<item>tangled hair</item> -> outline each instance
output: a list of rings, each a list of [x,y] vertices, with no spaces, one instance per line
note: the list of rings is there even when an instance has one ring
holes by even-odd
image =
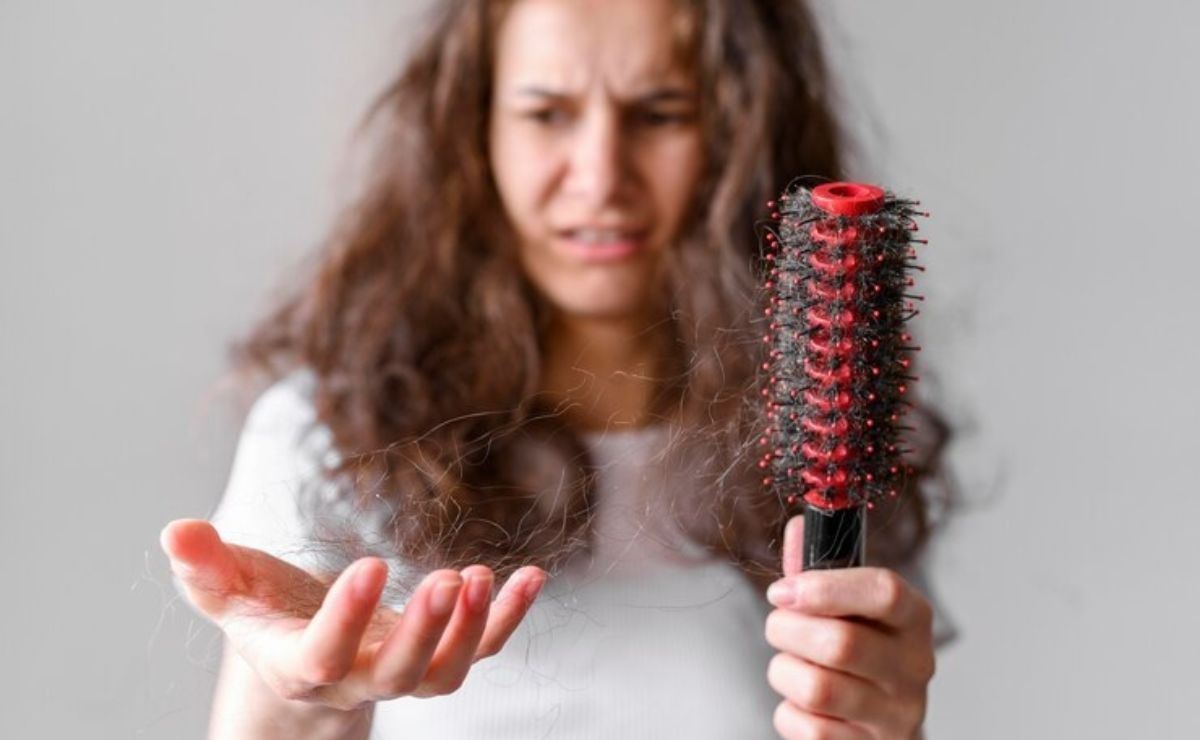
[[[302,367],[315,377],[313,401],[319,422],[329,429],[339,460],[328,473],[358,505],[383,497],[398,514],[387,523],[396,555],[431,568],[486,562],[502,576],[529,562],[552,570],[589,543],[595,482],[585,445],[541,390],[544,336],[552,311],[526,280],[515,257],[515,238],[501,206],[487,161],[494,33],[509,3],[498,0],[438,0],[427,28],[400,73],[372,105],[366,120],[379,128],[366,186],[336,226],[311,275],[238,346],[237,365],[276,378]],[[760,431],[753,387],[761,356],[756,221],[764,217],[764,203],[797,174],[838,180],[842,175],[842,146],[816,24],[801,0],[679,0],[679,42],[698,74],[706,166],[677,247],[668,256],[670,370],[659,382],[656,409],[672,430],[674,463],[687,457],[695,482],[671,511],[691,513],[680,524],[713,555],[729,558],[758,584],[778,577],[780,534],[789,512],[757,482],[750,443]],[[949,431],[937,414],[921,406],[912,412],[925,437],[914,441],[916,476],[890,509],[877,510],[870,546],[875,561],[897,565],[916,555],[930,534],[931,490]]]

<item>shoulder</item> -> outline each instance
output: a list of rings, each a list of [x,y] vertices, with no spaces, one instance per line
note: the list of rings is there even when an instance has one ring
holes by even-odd
[[[258,397],[249,410],[242,431],[238,449],[238,458],[250,456],[266,461],[280,462],[278,456],[283,456],[293,464],[300,464],[314,472],[317,468],[333,466],[336,462],[331,432],[318,418],[314,401],[317,380],[310,370],[297,370],[275,382]]]
[[[259,395],[252,405],[246,418],[244,429],[252,431],[300,431],[316,423],[316,412],[313,400],[317,381],[310,370],[297,370],[278,380]]]
[[[319,423],[312,399],[315,382],[310,373],[294,373],[277,382],[260,395],[249,411],[238,442],[225,492],[210,519],[227,540],[258,548],[280,556],[293,551],[305,537],[309,524],[302,503],[311,493],[326,494],[330,486],[323,473],[335,462],[327,429]]]
[[[316,377],[311,371],[297,371],[277,381],[256,399],[245,420],[225,493],[210,519],[225,540],[262,550],[313,573],[338,573],[356,558],[371,554],[389,560],[389,600],[403,602],[416,571],[392,552],[392,539],[385,527],[394,513],[382,499],[372,498],[360,509],[351,484],[334,472],[342,459],[335,449],[329,428],[319,419],[315,406]]]

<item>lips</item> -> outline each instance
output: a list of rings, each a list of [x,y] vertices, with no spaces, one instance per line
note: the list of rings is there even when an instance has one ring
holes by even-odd
[[[610,262],[629,258],[645,249],[647,231],[643,229],[605,226],[585,226],[558,231],[558,240],[570,256],[585,262]]]
[[[630,229],[602,228],[586,227],[564,231],[564,236],[572,240],[585,244],[605,244],[632,239],[637,236],[638,231]]]

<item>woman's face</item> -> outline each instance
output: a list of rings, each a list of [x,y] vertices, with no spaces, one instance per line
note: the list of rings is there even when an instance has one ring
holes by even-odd
[[[670,0],[518,0],[506,15],[497,33],[494,91],[489,130],[490,161],[501,200],[520,240],[519,253],[523,268],[535,286],[561,311],[580,318],[639,318],[660,302],[654,292],[664,289],[657,278],[663,255],[676,239],[702,167],[697,92],[692,73],[679,65],[674,30],[676,13]]]

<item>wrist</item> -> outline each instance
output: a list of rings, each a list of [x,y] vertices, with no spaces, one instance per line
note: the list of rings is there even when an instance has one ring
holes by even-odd
[[[315,731],[314,737],[342,740],[366,740],[370,732],[372,726],[375,703],[371,702],[346,710],[323,706],[312,706],[311,725]]]

